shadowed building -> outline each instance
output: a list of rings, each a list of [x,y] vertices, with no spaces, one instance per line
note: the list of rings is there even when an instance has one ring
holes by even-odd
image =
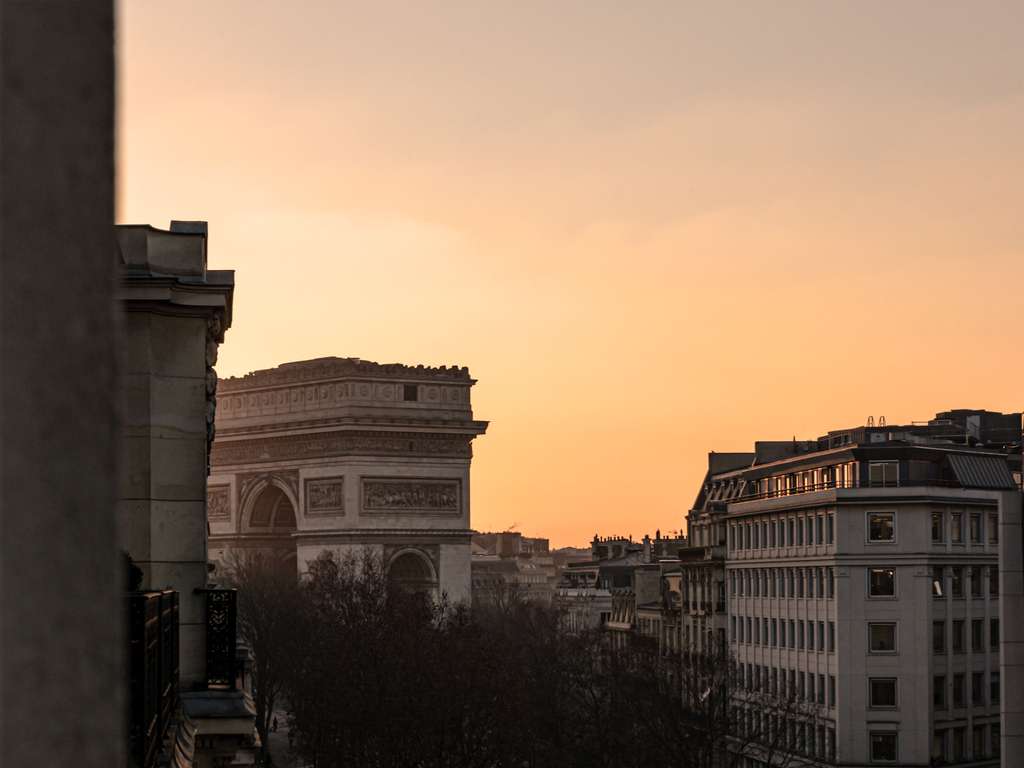
[[[473,419],[469,392],[475,382],[466,368],[384,365],[353,358],[330,357],[288,364],[221,381],[209,500],[212,559],[223,559],[228,549],[274,551],[296,559],[299,570],[326,550],[340,557],[368,548],[383,556],[391,578],[410,588],[448,594],[452,600],[470,599],[470,525],[469,488],[472,438],[484,433],[487,423]]]

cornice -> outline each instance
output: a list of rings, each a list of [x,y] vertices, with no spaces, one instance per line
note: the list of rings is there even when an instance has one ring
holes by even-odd
[[[275,368],[253,371],[241,377],[231,377],[220,381],[224,392],[238,392],[298,383],[310,383],[352,378],[386,380],[405,380],[409,381],[472,385],[476,382],[471,378],[467,367],[451,366],[430,367],[399,364],[382,364],[357,358],[326,357],[317,359],[283,364]]]
[[[460,434],[477,436],[485,433],[490,422],[468,419],[427,419],[372,417],[354,417],[350,416],[241,426],[227,426],[218,421],[218,436],[226,441],[237,441],[245,438],[270,437],[298,434],[313,434],[337,431],[373,431],[383,433],[403,432]]]

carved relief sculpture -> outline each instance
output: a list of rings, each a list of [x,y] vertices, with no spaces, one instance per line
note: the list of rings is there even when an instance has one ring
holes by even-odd
[[[337,514],[344,515],[344,482],[342,478],[325,478],[323,479],[310,479],[305,481],[305,497],[306,511],[308,515],[329,514]]]
[[[230,488],[226,485],[221,486],[212,486],[207,489],[208,501],[207,506],[209,519],[226,520],[230,519]]]
[[[441,480],[363,479],[363,510],[369,512],[426,512],[459,514],[460,510],[460,480]]]

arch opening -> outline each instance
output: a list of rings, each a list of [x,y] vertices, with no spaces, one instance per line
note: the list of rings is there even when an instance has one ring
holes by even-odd
[[[422,554],[416,552],[408,551],[400,554],[391,561],[388,570],[388,583],[407,592],[433,594],[436,590],[436,582],[432,566]]]

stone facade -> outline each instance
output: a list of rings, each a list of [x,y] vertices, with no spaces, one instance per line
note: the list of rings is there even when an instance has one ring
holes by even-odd
[[[229,550],[273,550],[296,559],[299,570],[325,550],[341,556],[368,548],[384,556],[394,575],[457,600],[470,599],[470,471],[472,439],[485,432],[487,424],[473,419],[470,398],[473,381],[466,368],[383,365],[357,359],[332,357],[288,364],[221,381],[209,499],[212,558],[222,560]]]
[[[217,347],[231,321],[234,272],[207,270],[205,225],[172,223],[170,232],[146,226],[119,226],[117,234],[122,273],[121,288],[126,343],[121,376],[123,466],[118,514],[123,547],[143,573],[142,589],[176,588],[180,594],[180,672],[183,688],[205,683],[205,598],[201,591],[207,584],[207,470],[215,404]]]

